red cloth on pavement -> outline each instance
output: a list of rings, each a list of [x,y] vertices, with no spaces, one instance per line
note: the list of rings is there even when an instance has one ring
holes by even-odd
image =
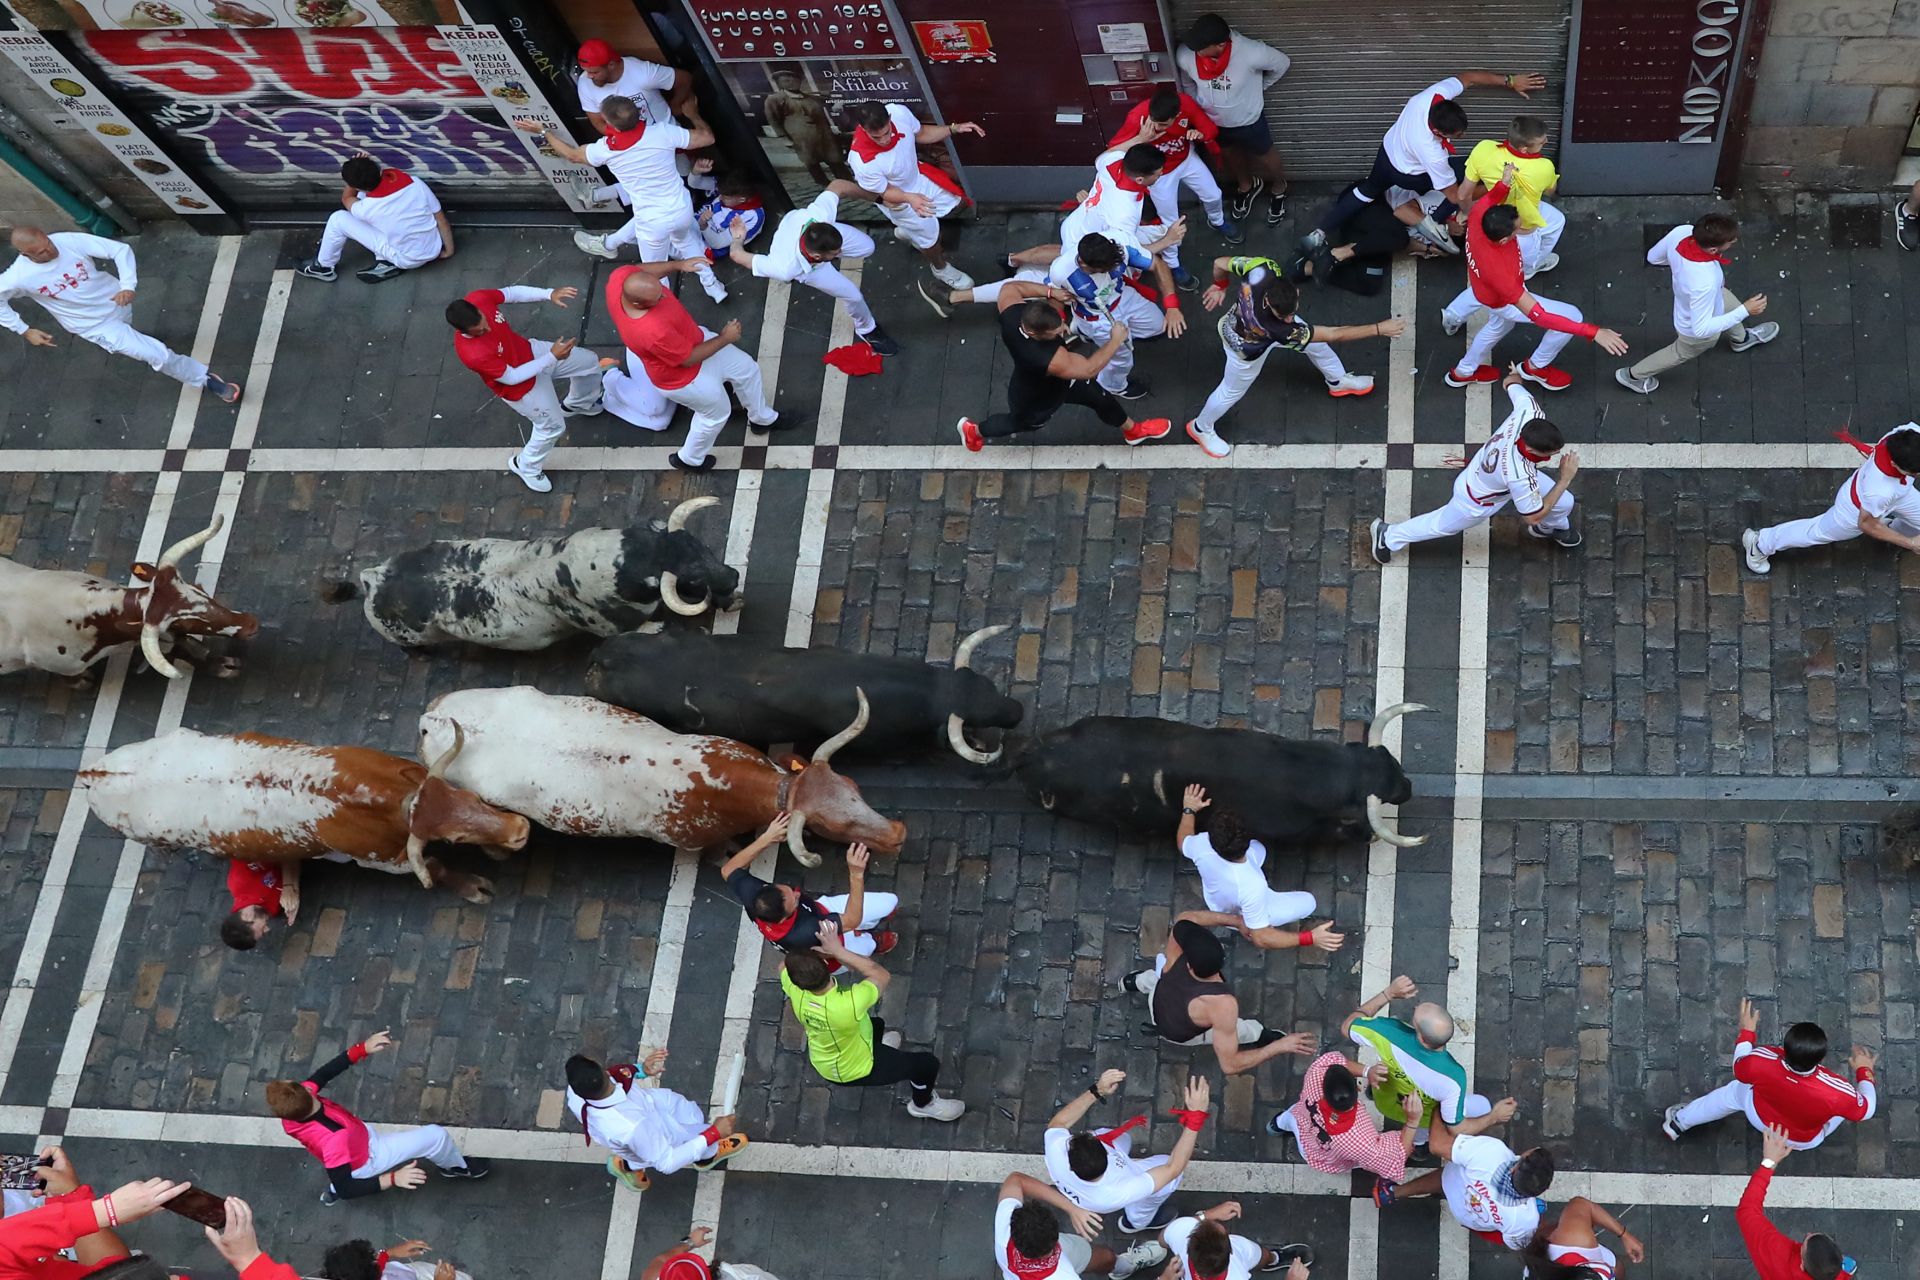
[[[823,357],[823,362],[836,368],[849,376],[860,376],[876,374],[882,371],[884,358],[863,341],[828,350]]]

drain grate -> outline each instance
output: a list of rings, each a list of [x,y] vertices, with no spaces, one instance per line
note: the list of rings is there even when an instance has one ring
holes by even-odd
[[[1880,247],[1884,214],[1879,204],[1829,204],[1828,210],[1830,245],[1836,249],[1872,249]]]

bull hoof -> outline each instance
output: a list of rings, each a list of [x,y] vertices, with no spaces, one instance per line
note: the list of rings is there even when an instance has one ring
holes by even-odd
[[[657,621],[651,621],[642,624],[634,629],[639,634],[653,635],[661,633],[664,629],[664,623]]]
[[[492,882],[484,877],[473,876],[460,895],[466,902],[477,905],[484,905],[493,901],[495,894]]]
[[[817,868],[822,864],[822,857],[818,854],[810,852],[803,853],[796,851],[792,851],[795,859],[803,866],[810,868]]]
[[[487,844],[479,846],[482,851],[489,859],[499,862],[504,862],[512,858],[515,851],[504,846]]]
[[[212,664],[209,672],[214,678],[223,679],[233,678],[240,673],[241,665],[238,659],[230,657],[223,657]]]

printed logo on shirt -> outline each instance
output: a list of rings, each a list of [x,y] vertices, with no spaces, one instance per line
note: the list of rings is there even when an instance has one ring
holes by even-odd
[[[84,259],[77,259],[62,273],[57,284],[48,285],[44,284],[39,287],[37,292],[45,297],[54,298],[69,290],[78,288],[92,280],[92,274],[89,266]]]

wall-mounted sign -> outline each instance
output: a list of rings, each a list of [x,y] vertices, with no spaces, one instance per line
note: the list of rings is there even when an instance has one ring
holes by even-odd
[[[737,9],[712,0],[687,0],[688,7],[717,61],[758,61],[770,58],[801,57],[874,57],[900,54],[903,50],[899,29],[885,5],[869,0],[812,7],[775,6]]]
[[[1101,51],[1107,55],[1148,53],[1152,50],[1145,23],[1098,23],[1097,32]]]
[[[437,29],[460,60],[469,75],[508,120],[532,118],[562,138],[569,136],[567,127],[530,75],[525,71],[498,30],[490,25],[441,26]],[[588,212],[597,208],[589,200],[590,193],[602,183],[591,167],[571,163],[551,149],[544,136],[514,129],[513,135],[551,185],[575,212]]]
[[[981,21],[961,20],[942,20],[938,21],[914,21],[911,25],[922,56],[933,63],[991,63],[996,61],[987,24]]]

